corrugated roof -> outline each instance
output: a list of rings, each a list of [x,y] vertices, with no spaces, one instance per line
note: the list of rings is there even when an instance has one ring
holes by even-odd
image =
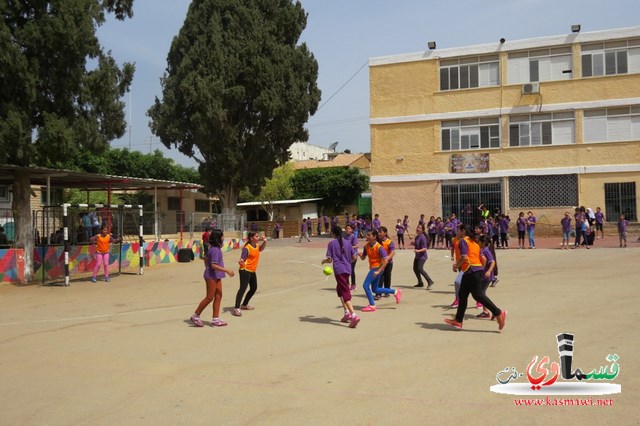
[[[319,168],[334,167],[347,167],[351,165],[359,159],[363,157],[366,158],[365,154],[360,153],[358,154],[349,154],[343,153],[338,155],[331,160],[322,161],[318,160],[311,160],[293,162],[295,169]]]

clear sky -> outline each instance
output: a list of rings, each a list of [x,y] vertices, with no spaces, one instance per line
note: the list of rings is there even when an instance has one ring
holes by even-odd
[[[438,49],[495,42],[503,37],[509,40],[568,34],[572,24],[581,24],[583,32],[635,26],[640,25],[640,3],[636,0],[496,0],[485,1],[465,0],[446,1],[424,0],[302,0],[303,7],[308,14],[308,24],[300,39],[307,44],[319,63],[318,85],[322,91],[320,108],[307,124],[310,135],[308,143],[326,147],[337,140],[339,152],[348,148],[353,152],[370,152],[368,58],[424,51],[428,41],[436,41]],[[104,48],[111,51],[118,63],[135,62],[136,70],[130,96],[125,99],[130,130],[124,137],[112,143],[112,147],[127,147],[144,152],[159,149],[180,164],[191,166],[197,164],[174,149],[167,150],[150,131],[146,112],[161,93],[160,78],[166,70],[166,57],[172,40],[183,24],[190,0],[134,0],[134,17],[123,22],[111,20],[99,29],[98,35]]]

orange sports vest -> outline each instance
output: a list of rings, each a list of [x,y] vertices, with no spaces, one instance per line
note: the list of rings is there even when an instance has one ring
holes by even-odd
[[[381,245],[383,246],[388,255],[392,254],[389,248],[392,242],[392,240],[391,239],[387,237],[386,240],[382,241]],[[391,262],[392,260],[393,259],[388,260]]]
[[[467,243],[468,247],[468,252],[467,256],[468,264],[466,261],[461,269],[466,272],[470,266],[482,266],[480,255],[480,251],[481,253],[480,247],[477,242],[473,241],[468,237],[464,237],[464,239]]]
[[[382,246],[380,243],[376,242],[373,247],[368,243],[364,246],[367,253],[367,257],[369,258],[369,263],[370,269],[377,268],[382,264],[382,259],[380,255],[379,251]]]
[[[250,244],[246,244],[244,247],[248,249],[248,255],[243,267],[239,268],[242,270],[246,270],[250,272],[255,272],[257,269],[259,261],[260,251],[259,246],[254,247]]]
[[[98,234],[96,240],[96,252],[101,253],[107,253],[111,250],[109,250],[109,246],[111,241],[111,235],[109,234],[104,237],[100,234]]]

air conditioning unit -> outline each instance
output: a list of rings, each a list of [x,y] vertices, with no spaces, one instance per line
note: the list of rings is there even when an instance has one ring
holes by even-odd
[[[522,85],[521,93],[524,94],[536,94],[540,93],[540,87],[538,82],[533,82],[531,83],[527,83]]]

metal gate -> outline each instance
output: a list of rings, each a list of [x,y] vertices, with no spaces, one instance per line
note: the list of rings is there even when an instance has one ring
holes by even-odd
[[[605,183],[604,187],[605,197],[605,213],[607,221],[613,223],[618,221],[620,214],[624,214],[626,220],[633,222],[637,222],[636,199],[636,186],[635,182],[626,182],[622,183]]]
[[[502,183],[499,181],[488,182],[483,182],[469,183],[451,182],[442,184],[442,217],[448,216],[454,212],[464,224],[474,225],[480,222],[480,210],[477,208],[483,203],[492,213],[497,209],[501,212],[502,196]]]

